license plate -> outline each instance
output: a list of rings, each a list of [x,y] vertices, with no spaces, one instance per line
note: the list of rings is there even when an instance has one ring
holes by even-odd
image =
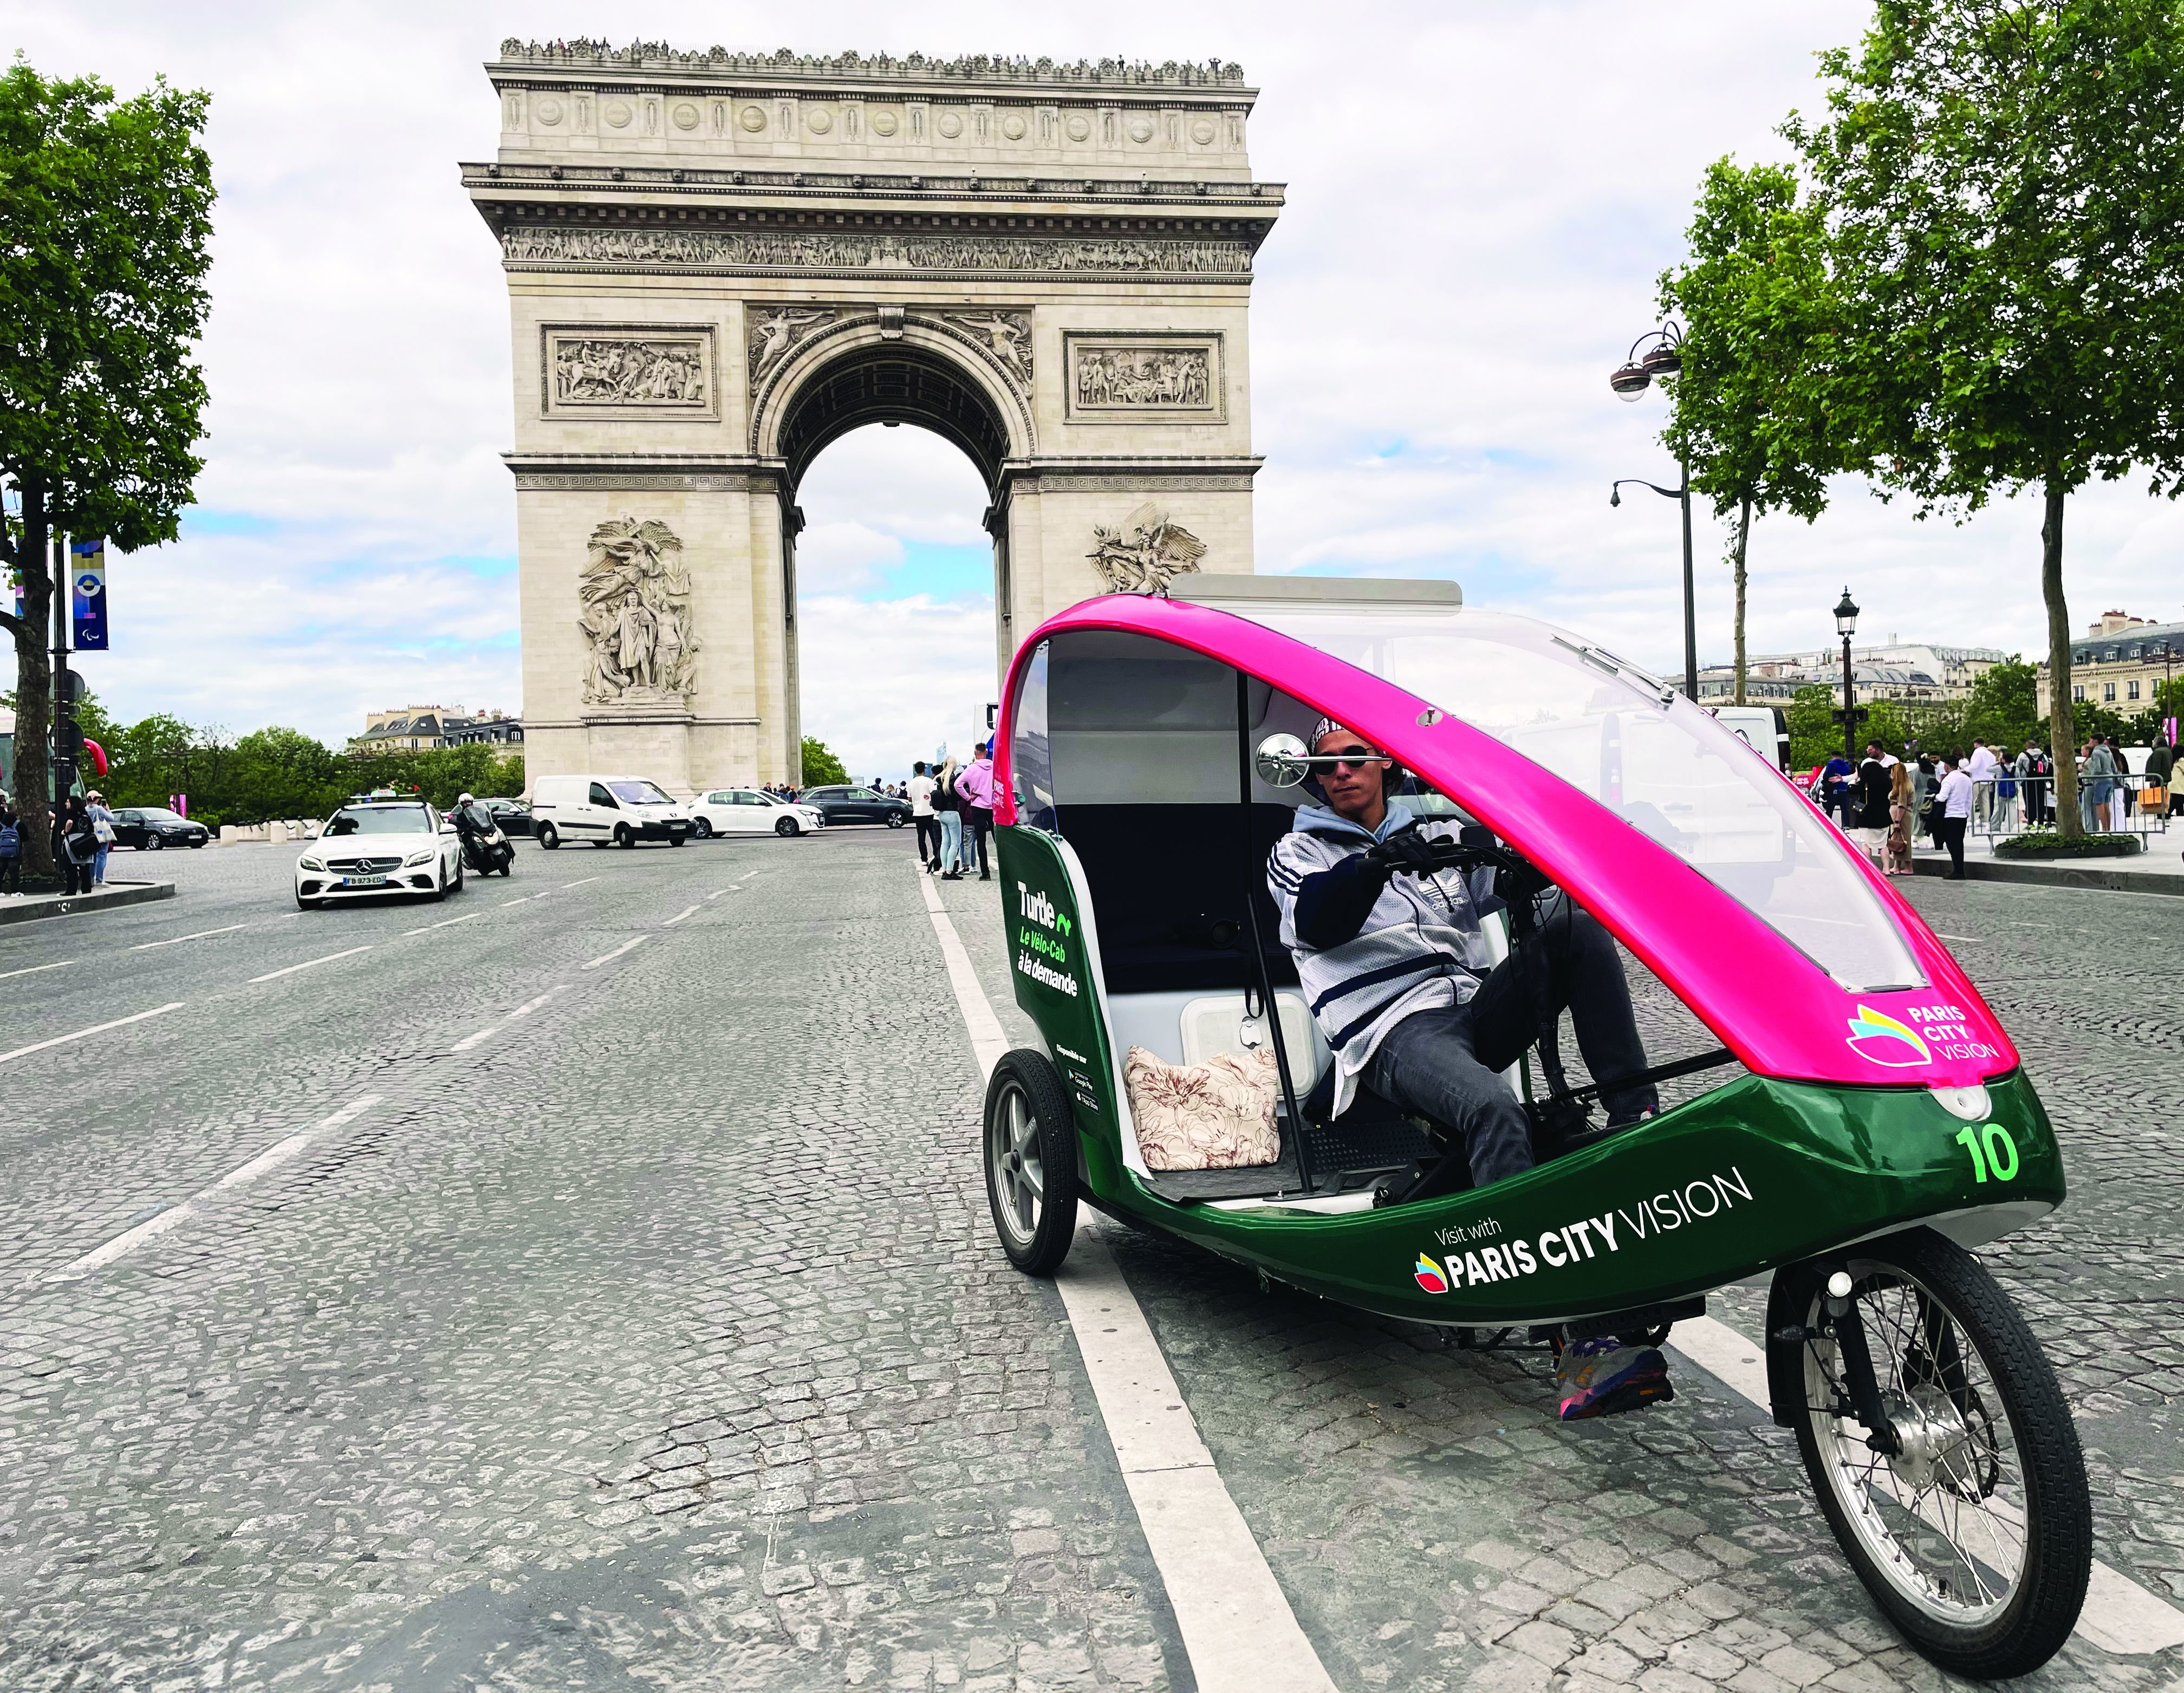
[[[385,885],[389,878],[383,874],[344,876],[342,879],[342,886],[354,888]]]

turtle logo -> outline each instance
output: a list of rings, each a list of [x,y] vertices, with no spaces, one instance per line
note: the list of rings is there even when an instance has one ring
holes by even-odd
[[[1886,1067],[1918,1067],[1932,1062],[1932,1055],[1919,1033],[1896,1019],[1861,1004],[1856,1017],[1848,1021],[1847,1044],[1864,1058]]]
[[[1427,1293],[1436,1295],[1447,1293],[1450,1284],[1440,1266],[1432,1258],[1422,1253],[1418,1257],[1412,1272],[1418,1285]]]

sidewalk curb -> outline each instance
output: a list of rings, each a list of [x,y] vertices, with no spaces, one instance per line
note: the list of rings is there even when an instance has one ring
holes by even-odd
[[[1968,880],[2014,883],[2052,887],[2184,896],[2184,871],[2125,870],[2070,865],[2064,862],[2012,862],[1981,859],[1966,860],[1965,873]],[[1945,878],[1948,871],[1947,860],[1921,857],[1914,862],[1916,875]]]
[[[66,898],[40,896],[20,901],[0,902],[0,926],[81,914],[97,910],[176,898],[176,884],[170,882],[109,883],[93,893]]]

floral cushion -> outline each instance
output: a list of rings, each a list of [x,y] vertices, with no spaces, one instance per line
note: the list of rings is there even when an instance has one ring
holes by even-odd
[[[1140,1046],[1132,1046],[1125,1059],[1124,1077],[1140,1148],[1149,1170],[1173,1171],[1271,1165],[1281,1156],[1276,1110],[1280,1082],[1273,1052],[1264,1048],[1243,1055],[1223,1053],[1198,1065],[1171,1065]]]

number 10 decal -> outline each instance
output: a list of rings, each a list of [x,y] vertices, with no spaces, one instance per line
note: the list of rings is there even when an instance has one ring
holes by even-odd
[[[1964,1146],[1971,1160],[1976,1183],[1984,1183],[1989,1180],[1990,1169],[1995,1180],[2007,1183],[2019,1172],[2020,1162],[2017,1149],[2007,1129],[1999,1122],[1990,1122],[1978,1128],[1966,1126],[1953,1139]]]

